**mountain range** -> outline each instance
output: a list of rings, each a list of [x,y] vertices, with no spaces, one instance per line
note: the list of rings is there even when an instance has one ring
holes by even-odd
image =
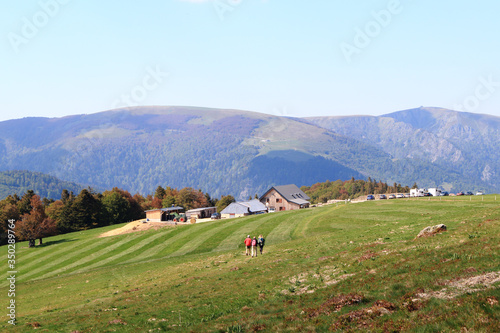
[[[468,190],[498,191],[500,187],[499,171],[500,118],[436,108],[421,108],[397,112],[377,117],[369,116],[298,118],[282,117],[246,111],[173,106],[167,107],[152,106],[124,108],[94,114],[70,116],[59,118],[26,118],[0,122],[0,171],[25,170],[44,173],[70,182],[106,189],[117,186],[133,193],[150,194],[158,185],[174,187],[194,187],[217,197],[224,194],[231,194],[239,199],[262,193],[272,185],[294,183],[300,186],[331,180],[369,177],[389,183],[414,184],[427,187],[440,186],[449,191]]]

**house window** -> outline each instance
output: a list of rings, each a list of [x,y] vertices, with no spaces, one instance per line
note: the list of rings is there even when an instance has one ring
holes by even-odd
[[[282,206],[278,209],[281,211],[284,211],[285,209],[286,208]]]
[[[282,199],[278,198],[276,199],[276,203],[282,203]]]

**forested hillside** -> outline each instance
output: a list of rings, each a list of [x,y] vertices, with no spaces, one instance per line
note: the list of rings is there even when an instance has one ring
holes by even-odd
[[[296,119],[243,111],[185,107],[133,107],[92,114],[55,118],[29,118],[0,122],[0,170],[28,170],[49,174],[58,178],[99,189],[118,187],[133,193],[149,194],[159,185],[175,188],[191,187],[209,193],[213,196],[231,195],[238,199],[244,199],[267,190],[270,186],[291,183],[301,186],[327,181],[373,178],[388,183],[412,184],[416,182],[426,187],[441,186],[450,191],[471,190],[495,191],[500,188],[498,177],[498,122],[475,120],[466,132],[464,125],[449,126],[446,137],[442,137],[443,126],[416,127],[408,115],[398,120],[396,116],[306,119]],[[438,119],[452,123],[453,113],[442,112]],[[425,114],[426,110],[413,110],[410,114]],[[418,123],[424,123],[428,117],[422,116]]]
[[[7,170],[21,167],[45,173],[98,188],[120,187],[133,193],[149,194],[159,185],[174,187],[194,187],[217,197],[223,194],[230,194],[237,198],[245,198],[256,193],[261,193],[271,186],[282,183],[295,183],[300,186],[331,179],[348,179],[353,176],[360,178],[372,173],[386,172],[382,167],[391,165],[389,156],[380,150],[368,149],[367,145],[298,120],[241,111],[175,107],[140,107],[85,115],[51,119],[45,118],[31,118],[9,121],[0,123],[0,149],[3,153],[0,162],[0,169]]]
[[[0,173],[0,201],[8,196],[16,194],[19,196],[31,189],[42,197],[53,199],[57,200],[61,198],[61,193],[63,189],[77,193],[84,187],[74,183],[63,181],[55,177],[37,172],[23,171],[5,171]]]

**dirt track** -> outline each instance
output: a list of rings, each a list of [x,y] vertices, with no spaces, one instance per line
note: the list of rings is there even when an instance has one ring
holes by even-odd
[[[120,228],[109,231],[102,234],[98,237],[107,237],[124,234],[153,229],[156,230],[162,228],[170,228],[175,226],[162,222],[151,222],[143,223],[144,220],[136,220],[138,221],[131,222],[124,226]]]

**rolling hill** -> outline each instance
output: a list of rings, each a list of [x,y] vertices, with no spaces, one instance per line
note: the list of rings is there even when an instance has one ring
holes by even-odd
[[[479,197],[419,198],[376,201],[336,205],[165,228],[99,238],[102,233],[122,227],[118,225],[46,238],[43,246],[28,248],[26,242],[16,243],[16,327],[7,323],[7,316],[0,324],[0,331],[25,332],[35,329],[51,332],[127,332],[162,331],[185,332],[275,332],[296,331],[324,332],[328,331],[351,332],[368,331],[379,332],[449,332],[462,331],[495,332],[500,322],[500,267],[498,262],[500,214],[495,194]],[[266,236],[264,254],[253,258],[244,255],[243,239],[248,234]],[[438,223],[446,223],[447,231],[431,237],[415,238],[423,228]],[[0,303],[9,304],[9,273],[0,272]],[[7,246],[1,246],[0,254],[7,258]]]
[[[498,141],[484,139],[481,143],[489,145],[487,150],[480,150],[473,139],[476,132],[470,131],[466,147],[458,144],[447,137],[438,137],[439,130],[427,124],[427,118],[412,118],[411,114],[423,114],[422,110],[407,112],[405,122],[393,116],[375,117],[300,119],[275,116],[246,111],[183,107],[156,107],[150,106],[119,109],[94,114],[71,116],[60,118],[27,118],[0,122],[0,171],[21,169],[44,173],[76,183],[107,189],[117,186],[131,192],[152,193],[158,185],[174,187],[194,187],[215,196],[230,194],[240,199],[262,193],[271,185],[293,183],[301,186],[331,180],[369,177],[386,182],[410,185],[416,182],[421,186],[446,185],[447,189],[492,191],[499,188],[496,159],[490,148],[496,147]],[[481,122],[482,131],[494,131],[494,127]],[[473,151],[482,152],[475,160],[468,160]],[[445,121],[450,114],[443,112],[441,120]],[[462,126],[449,134],[461,132]],[[447,158],[454,158],[456,162],[448,162]],[[415,128],[420,123],[427,127]],[[392,129],[392,135],[385,134]]]

